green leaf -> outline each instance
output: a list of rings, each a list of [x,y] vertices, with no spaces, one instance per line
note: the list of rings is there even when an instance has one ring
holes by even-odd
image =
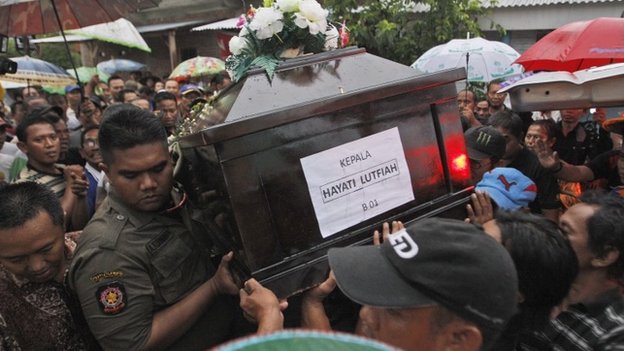
[[[279,63],[279,59],[272,55],[265,55],[261,56],[255,58],[251,64],[251,65],[256,66],[263,69],[266,73],[270,83],[274,75],[276,69]]]

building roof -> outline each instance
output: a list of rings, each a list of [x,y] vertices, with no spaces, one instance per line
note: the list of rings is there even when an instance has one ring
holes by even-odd
[[[205,20],[194,20],[192,21],[185,21],[165,23],[156,24],[140,26],[135,27],[139,33],[147,33],[166,30],[179,28],[194,25],[205,22]]]
[[[239,16],[227,19],[226,19],[196,27],[192,28],[191,31],[217,30],[232,29],[237,29],[237,24],[239,21]]]
[[[509,7],[535,6],[549,5],[566,4],[582,4],[597,3],[612,2],[616,2],[619,0],[498,0],[494,7],[498,8]],[[484,0],[483,3],[487,4],[490,1]]]

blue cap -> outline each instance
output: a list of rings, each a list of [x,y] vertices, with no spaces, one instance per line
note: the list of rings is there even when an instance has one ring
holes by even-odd
[[[203,94],[203,90],[198,86],[194,84],[185,84],[180,88],[180,92],[183,96],[184,95],[190,92],[196,92],[200,94]]]
[[[73,91],[77,90],[81,90],[81,87],[78,85],[68,85],[66,86],[65,87],[65,94],[66,94]]]
[[[490,197],[500,208],[508,210],[516,210],[521,208],[528,207],[529,203],[535,200],[537,192],[537,186],[532,180],[516,169],[512,168],[498,167],[484,174],[482,180],[476,184],[475,190],[483,191],[488,193]]]

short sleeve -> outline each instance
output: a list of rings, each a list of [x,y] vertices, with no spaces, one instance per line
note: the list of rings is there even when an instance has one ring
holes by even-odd
[[[153,316],[154,296],[154,291],[148,271],[142,269],[145,265],[135,258],[130,257],[112,250],[98,249],[88,249],[78,253],[71,264],[69,279],[70,286],[78,298],[88,325],[100,345],[105,349],[123,349],[128,350],[140,348],[146,341],[150,334]]]

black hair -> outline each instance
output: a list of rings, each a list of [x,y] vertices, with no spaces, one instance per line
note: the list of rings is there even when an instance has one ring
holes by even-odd
[[[122,80],[124,79],[120,76],[118,75],[112,75],[108,78],[107,83],[109,85],[111,84],[109,83],[113,80]]]
[[[459,93],[464,92],[465,92],[467,96],[469,92],[472,97],[472,100],[475,105],[477,101],[476,99],[477,97],[474,91],[468,88],[466,88],[459,91],[458,94],[459,96]]]
[[[138,93],[147,96],[152,96],[155,92],[153,89],[148,86],[144,85],[139,88]]]
[[[96,95],[92,95],[88,97],[87,97],[82,101],[90,100],[95,106],[97,108],[101,111],[106,108],[106,105],[102,99],[102,98]]]
[[[160,142],[167,148],[167,133],[165,128],[161,121],[152,113],[131,104],[119,104],[108,107],[105,111],[98,136],[100,149],[104,162],[109,166],[112,161],[112,151],[115,149],[125,150],[136,146]]]
[[[511,134],[515,136],[518,140],[518,141],[522,142],[524,137],[524,128],[522,119],[515,113],[511,111],[506,110],[496,112],[489,117],[488,122],[490,126],[497,128],[499,127],[507,130]]]
[[[54,225],[63,226],[64,220],[63,210],[59,199],[49,188],[34,182],[22,182],[7,185],[0,188],[0,222],[0,227],[4,230],[19,227],[23,225],[28,221],[35,218],[42,210],[49,214]]]
[[[618,259],[608,267],[608,273],[611,278],[621,280],[624,273],[624,225],[621,224],[624,217],[624,198],[613,194],[607,194],[595,191],[588,191],[581,196],[581,202],[596,208],[595,212],[587,221],[588,247],[593,253],[599,257],[603,257],[613,250],[617,250],[620,253]]]
[[[157,104],[165,100],[172,100],[176,102],[177,104],[177,99],[175,95],[167,91],[160,91],[162,92],[158,92],[154,97],[154,103]]]
[[[217,74],[211,79],[210,84],[223,84],[224,80],[224,77],[221,73]]]
[[[537,120],[531,123],[530,126],[538,126],[544,129],[546,132],[548,136],[547,140],[551,140],[556,137],[557,129],[556,124],[553,120],[549,119],[545,119],[543,120]]]
[[[27,106],[25,102],[23,101],[16,101],[10,105],[11,112],[14,113],[15,113],[17,106],[22,106],[22,108],[25,112],[27,110]]]
[[[520,211],[497,211],[495,218],[501,233],[501,241],[508,251],[514,262],[518,276],[519,290],[525,299],[519,304],[519,314],[513,317],[520,323],[522,329],[538,329],[545,326],[549,321],[552,308],[560,304],[567,295],[578,273],[578,263],[577,258],[567,239],[555,223],[542,216]]]
[[[48,124],[54,128],[53,123],[46,117],[40,114],[36,113],[31,113],[23,119],[18,125],[15,134],[20,142],[27,142],[27,130],[30,126],[38,124]]]
[[[89,131],[94,130],[99,130],[99,125],[92,124],[83,129],[85,130],[81,131],[80,146],[82,148],[84,144],[84,140],[85,136]]]
[[[486,92],[488,92],[491,86],[495,84],[496,84],[500,85],[503,81],[504,83],[504,79],[496,79],[489,82],[488,83],[486,87]]]
[[[116,97],[117,101],[124,102],[124,97],[126,93],[132,93],[137,94],[136,90],[127,88],[122,88],[118,93]]]

